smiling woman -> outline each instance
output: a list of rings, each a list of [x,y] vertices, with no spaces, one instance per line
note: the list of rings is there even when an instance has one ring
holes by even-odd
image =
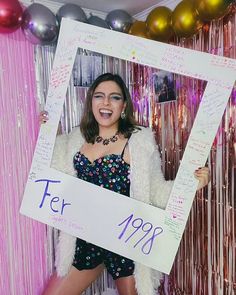
[[[97,122],[101,130],[102,125],[104,128],[109,127],[112,132],[112,128],[117,129],[117,124],[120,117],[121,113],[125,113],[124,112],[126,104],[122,95],[120,87],[116,83],[112,81],[105,81],[98,85],[98,86],[95,90],[92,100],[92,111]]]
[[[117,131],[122,134],[127,139],[135,129],[138,129],[133,114],[133,106],[129,91],[120,76],[108,73],[98,77],[90,88],[88,92],[83,115],[80,125],[81,130],[85,138],[88,143],[94,143],[96,136],[99,135],[103,137],[112,137]]]
[[[70,134],[57,137],[51,166],[68,174],[74,175],[83,180],[135,199],[163,208],[167,202],[172,185],[172,181],[165,181],[161,171],[160,155],[156,148],[155,141],[151,129],[140,127],[136,124],[133,114],[133,107],[129,91],[120,76],[107,73],[98,77],[89,89],[80,126],[74,129]],[[58,247],[56,263],[58,276],[63,276],[62,280],[57,284],[56,289],[44,294],[59,295],[78,295],[83,293],[100,274],[105,267],[115,281],[119,295],[153,295],[159,283],[160,274],[143,265],[138,264],[132,260],[78,238],[70,236],[65,233],[61,232]],[[208,168],[202,168],[195,174],[199,181],[199,189],[208,183]],[[146,231],[151,231],[150,222],[139,226],[135,223],[140,219],[135,218],[131,223],[135,228],[146,225],[150,228]],[[131,215],[120,237],[121,238],[133,215]],[[144,246],[143,251],[147,254],[151,247]],[[153,237],[161,232],[154,232]],[[120,225],[127,222],[126,218]]]

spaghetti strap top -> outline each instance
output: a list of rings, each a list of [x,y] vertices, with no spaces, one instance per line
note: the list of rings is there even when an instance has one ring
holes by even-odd
[[[120,155],[118,154],[109,154],[96,159],[92,162],[81,152],[76,153],[73,159],[74,168],[77,174],[77,177],[81,179],[108,189],[124,195],[129,196],[130,186],[130,165],[124,161],[123,157],[125,149],[128,143],[128,139]]]
[[[76,153],[73,159],[74,167],[77,173],[77,177],[81,179],[129,197],[130,189],[130,165],[124,161],[123,157],[126,146],[127,147],[128,139],[121,153],[122,154],[109,154],[101,157],[91,162],[83,153],[79,152]],[[76,240],[76,249],[73,264],[78,270],[89,269],[93,269],[103,262],[108,271],[112,276],[115,279],[132,275],[134,271],[134,262],[127,258],[119,255],[95,245],[87,242],[78,238]],[[94,199],[98,196],[94,195]]]
[[[121,153],[121,158],[123,159],[124,154],[125,150],[128,145],[129,138],[126,142],[124,147]]]

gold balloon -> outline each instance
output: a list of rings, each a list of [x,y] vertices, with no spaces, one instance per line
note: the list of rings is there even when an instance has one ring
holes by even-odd
[[[201,19],[205,21],[210,21],[216,19],[218,19],[224,16],[230,11],[231,5],[234,2],[231,0],[196,0],[195,2],[195,6],[198,12]]]
[[[152,10],[147,17],[146,21],[147,29],[148,33],[152,39],[159,41],[168,41],[173,35],[173,31],[171,23],[171,18],[172,12],[169,8],[162,6],[161,6]]]
[[[172,25],[176,35],[179,37],[185,37],[187,38],[192,36],[197,33],[200,28],[201,28],[203,24],[200,19],[194,5],[194,1],[188,0],[184,0],[178,4],[174,10],[172,14]]]
[[[147,32],[146,22],[140,21],[134,21],[134,22],[131,26],[128,33],[132,35],[139,36],[139,37],[148,38],[148,39],[150,38]]]

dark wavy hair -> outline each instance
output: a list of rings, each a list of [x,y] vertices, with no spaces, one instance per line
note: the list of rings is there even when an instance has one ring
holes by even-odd
[[[97,122],[93,114],[92,109],[92,100],[94,92],[98,85],[103,82],[108,81],[114,81],[120,88],[122,92],[124,100],[126,103],[125,114],[125,118],[123,119],[120,118],[118,124],[118,131],[126,138],[130,137],[134,131],[139,129],[135,120],[133,110],[133,105],[129,91],[126,85],[121,77],[116,74],[106,73],[97,77],[96,79],[90,87],[87,93],[86,100],[81,121],[80,125],[80,129],[85,139],[88,143],[94,143],[96,138],[99,134],[99,127]]]

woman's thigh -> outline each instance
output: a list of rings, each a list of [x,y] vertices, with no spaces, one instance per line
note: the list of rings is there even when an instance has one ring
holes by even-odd
[[[89,287],[94,280],[100,275],[104,268],[104,264],[99,264],[96,268],[89,270],[81,270],[81,271],[72,266],[71,269],[68,274],[64,277],[60,279],[56,278],[52,284],[48,286],[46,290],[44,291],[43,295],[79,295]]]
[[[120,278],[115,280],[115,282],[119,295],[136,295],[138,294],[136,289],[135,286],[135,280],[133,275],[131,275],[126,277],[122,277]]]

